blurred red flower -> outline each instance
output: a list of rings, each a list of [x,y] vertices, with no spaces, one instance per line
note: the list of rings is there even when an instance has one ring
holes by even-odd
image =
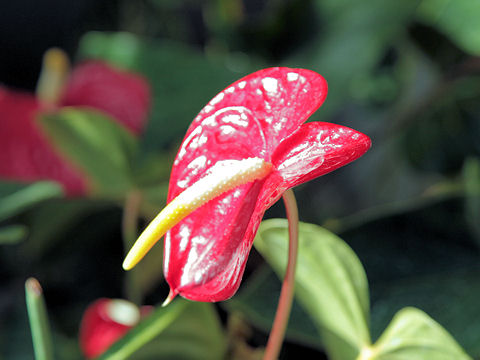
[[[79,334],[80,347],[86,358],[93,358],[99,356],[108,349],[111,345],[122,337],[132,328],[139,323],[142,318],[148,315],[153,308],[149,306],[144,306],[139,309],[135,304],[121,299],[113,299],[103,298],[96,301],[89,306],[82,317]]]
[[[89,61],[81,64],[74,68],[62,90],[58,101],[54,104],[40,100],[33,94],[15,91],[0,87],[0,178],[14,181],[31,182],[42,180],[51,180],[60,182],[69,196],[84,195],[88,190],[88,177],[53,147],[37,122],[37,116],[46,111],[53,111],[63,106],[82,106],[94,108],[106,113],[136,135],[141,133],[146,122],[150,103],[150,89],[147,81],[138,75],[116,69],[105,63],[97,61]]]

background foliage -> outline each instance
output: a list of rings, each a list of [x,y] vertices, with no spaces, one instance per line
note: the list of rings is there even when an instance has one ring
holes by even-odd
[[[26,185],[0,182],[0,356],[10,359],[31,359],[33,354],[24,298],[24,281],[34,275],[43,285],[58,357],[64,359],[81,358],[77,343],[78,324],[85,307],[96,298],[133,296],[153,305],[162,301],[168,290],[161,278],[161,254],[151,254],[137,275],[127,276],[121,269],[123,250],[121,223],[123,202],[134,188],[146,199],[141,210],[146,219],[164,204],[166,187],[173,156],[190,121],[209,99],[235,79],[266,66],[306,67],[322,74],[330,84],[326,104],[311,119],[344,124],[370,135],[374,147],[356,163],[296,189],[301,219],[333,231],[349,244],[364,266],[369,287],[358,289],[365,317],[369,312],[371,337],[374,342],[399,310],[412,305],[422,310],[448,330],[469,355],[480,357],[480,251],[480,3],[474,0],[366,0],[301,0],[111,1],[40,2],[24,0],[3,4],[0,14],[0,81],[8,86],[32,91],[39,73],[41,56],[48,47],[59,46],[67,50],[75,61],[91,58],[105,59],[119,67],[145,74],[153,89],[153,102],[147,130],[139,144],[106,125],[98,129],[109,150],[93,153],[91,147],[75,155],[99,180],[98,194],[93,198],[65,199],[57,185],[48,182]],[[246,278],[238,295],[226,303],[191,311],[191,328],[180,321],[163,335],[192,344],[178,358],[189,358],[188,351],[209,351],[205,344],[226,344],[227,334],[234,352],[253,355],[250,347],[263,346],[273,317],[279,285],[269,266],[258,252],[249,259]],[[310,306],[299,294],[283,354],[286,359],[300,352],[321,357],[324,347],[318,340],[315,318],[306,314]],[[100,115],[66,110],[54,117],[42,119],[49,131],[62,133],[62,150],[69,152],[92,139],[77,138],[72,117],[83,116],[87,122]],[[265,216],[284,217],[282,207],[276,204]],[[408,309],[396,316],[423,317],[420,313]],[[319,302],[326,289],[302,290],[318,292]],[[388,343],[388,333],[381,338]]]

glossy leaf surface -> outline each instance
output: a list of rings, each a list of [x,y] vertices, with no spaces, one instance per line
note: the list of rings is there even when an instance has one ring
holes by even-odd
[[[461,360],[471,359],[448,333],[435,321],[422,311],[414,308],[405,308],[398,312],[388,327],[380,338],[373,347],[373,353],[370,359],[381,360],[400,360],[404,359],[421,360],[427,359],[446,360],[454,359]]]
[[[305,309],[312,318],[322,335],[323,343],[331,359],[353,359],[363,346],[370,344],[369,323],[369,303],[367,279],[361,263],[349,246],[332,233],[320,227],[300,222],[299,235],[299,249],[296,278],[296,296]],[[288,221],[281,219],[273,219],[262,222],[255,241],[255,247],[271,265],[281,278],[286,267],[288,244]]]

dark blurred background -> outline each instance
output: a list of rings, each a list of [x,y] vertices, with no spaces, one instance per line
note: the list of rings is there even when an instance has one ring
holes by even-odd
[[[375,335],[381,333],[396,311],[405,306],[418,306],[445,327],[472,356],[480,357],[480,252],[480,3],[473,0],[411,0],[397,1],[369,0],[360,2],[353,0],[225,0],[59,1],[1,1],[0,22],[0,83],[7,87],[33,92],[39,75],[43,53],[52,46],[64,48],[74,63],[89,58],[105,59],[119,67],[144,74],[152,86],[153,98],[151,116],[141,144],[143,158],[162,159],[157,164],[166,182],[173,157],[189,123],[208,100],[233,81],[253,71],[270,66],[304,67],[321,73],[329,82],[329,94],[325,104],[311,119],[344,124],[370,135],[374,147],[356,163],[297,188],[301,220],[327,227],[348,242],[362,261],[369,279],[372,308],[372,328]],[[17,244],[0,244],[0,353],[10,359],[31,359],[32,353],[23,298],[23,283],[28,276],[37,276],[44,287],[56,339],[64,358],[79,358],[76,337],[80,316],[88,303],[100,297],[123,297],[121,205],[101,199],[49,200],[21,212],[5,222],[26,224],[30,235]],[[273,316],[277,296],[258,297],[259,309],[272,303],[272,314],[255,313],[255,307],[243,315],[256,332],[251,345],[261,346],[266,334],[265,316]],[[145,288],[146,302],[158,303],[167,293],[160,279],[161,262],[158,258],[158,273]],[[240,293],[265,265],[259,254],[254,253],[248,263],[247,276]],[[284,352],[285,358],[298,351],[320,351],[305,337],[300,345],[293,339]],[[281,203],[268,211],[266,217],[284,217]],[[224,320],[236,306],[218,306]]]

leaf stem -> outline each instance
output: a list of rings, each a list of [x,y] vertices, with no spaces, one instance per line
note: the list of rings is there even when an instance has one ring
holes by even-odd
[[[277,310],[272,328],[266,348],[264,356],[264,360],[274,360],[278,358],[286,331],[294,295],[295,274],[298,249],[298,230],[299,226],[298,211],[297,205],[293,191],[290,189],[284,193],[283,198],[286,210],[289,227],[289,243],[288,262],[283,282]]]
[[[51,335],[46,308],[43,296],[43,291],[38,281],[34,278],[28,278],[25,284],[26,302],[32,337],[35,359],[40,360],[49,360],[53,359],[53,348]]]
[[[141,205],[143,200],[142,193],[138,190],[132,190],[127,195],[123,209],[122,226],[122,233],[125,255],[135,242],[137,237],[138,221]],[[142,300],[141,290],[137,284],[138,271],[133,271],[126,274],[126,297],[135,304],[139,305]]]

